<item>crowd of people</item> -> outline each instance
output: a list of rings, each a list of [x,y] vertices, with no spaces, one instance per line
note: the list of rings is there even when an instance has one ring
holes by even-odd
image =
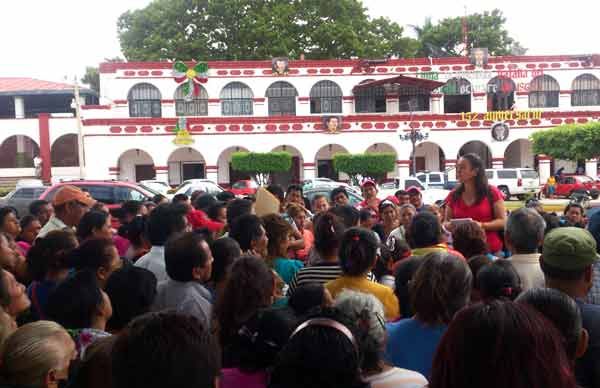
[[[468,153],[457,162],[458,185],[442,203],[424,204],[422,193],[414,187],[380,199],[375,181],[367,179],[362,184],[364,202],[352,207],[345,187],[333,189],[329,198],[318,194],[309,203],[299,185],[266,188],[279,201],[279,212],[256,215],[254,197],[239,198],[227,191],[214,196],[203,192],[176,196],[170,201],[159,194],[148,204],[129,200],[111,214],[109,208],[75,186],[64,186],[50,202],[33,201],[29,215],[19,218],[14,208],[0,208],[0,387],[81,387],[148,388],[152,387],[253,388],[416,388],[477,388],[481,387],[552,388],[600,388],[600,211],[587,220],[578,204],[568,205],[563,218],[545,212],[535,200],[509,213],[499,190],[488,184],[480,157]]]

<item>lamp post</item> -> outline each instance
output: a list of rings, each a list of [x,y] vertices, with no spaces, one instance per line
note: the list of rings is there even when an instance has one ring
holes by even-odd
[[[412,176],[416,175],[416,145],[417,143],[428,139],[429,133],[423,133],[418,129],[412,127],[412,119],[413,111],[415,106],[415,102],[411,99],[408,103],[409,110],[410,114],[409,119],[409,127],[410,131],[399,135],[400,140],[405,141],[410,141],[412,145]]]
[[[79,87],[77,77],[76,75],[74,78],[74,100],[72,105],[75,109],[76,122],[78,133],[77,140],[78,138],[78,153],[79,175],[80,179],[85,179],[85,162],[84,153],[83,132],[81,119],[80,106],[80,98]]]

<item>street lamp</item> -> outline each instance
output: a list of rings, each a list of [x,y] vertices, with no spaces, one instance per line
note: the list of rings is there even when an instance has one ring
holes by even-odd
[[[416,175],[416,144],[423,141],[428,139],[429,133],[424,133],[419,129],[412,127],[412,119],[413,111],[415,107],[415,101],[411,98],[408,103],[409,110],[410,114],[409,119],[409,125],[410,131],[399,135],[400,140],[405,141],[410,141],[412,145],[412,176]]]

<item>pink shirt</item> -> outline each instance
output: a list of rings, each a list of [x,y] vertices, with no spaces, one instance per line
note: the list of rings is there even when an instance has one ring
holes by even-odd
[[[267,374],[263,371],[252,373],[245,373],[236,368],[225,368],[221,370],[222,375],[219,382],[220,388],[266,388],[267,384]]]
[[[453,190],[446,199],[447,204],[452,210],[452,214],[453,218],[470,218],[481,223],[486,222],[491,222],[494,218],[494,212],[489,200],[486,196],[478,202],[470,206],[464,203],[463,199],[460,198],[456,201],[452,200],[455,190]],[[488,245],[491,252],[499,252],[502,248],[502,241],[498,232],[496,231],[485,231]],[[501,193],[495,186],[489,185],[493,204],[504,198]]]

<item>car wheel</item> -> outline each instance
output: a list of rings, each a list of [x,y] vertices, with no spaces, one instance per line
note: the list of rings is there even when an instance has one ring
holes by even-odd
[[[509,200],[510,198],[510,192],[506,186],[500,186],[498,188],[503,195],[505,200]]]
[[[526,198],[526,196],[524,195],[518,195],[516,196],[519,201],[524,201]]]

